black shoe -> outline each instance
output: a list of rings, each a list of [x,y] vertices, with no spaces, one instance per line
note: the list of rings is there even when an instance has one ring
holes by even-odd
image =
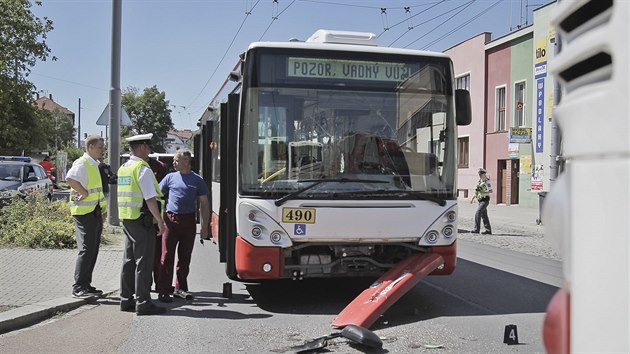
[[[136,306],[136,313],[138,316],[145,315],[153,315],[162,314],[166,312],[166,308],[154,305],[151,301],[147,303],[140,306]]]
[[[486,235],[490,235],[493,233],[489,230],[485,230],[487,231],[482,232],[482,234]]]
[[[75,298],[86,298],[91,296],[93,295],[89,294],[87,290],[83,289],[76,289],[72,291],[72,296]]]
[[[478,230],[471,230],[470,233],[474,233],[478,234],[481,232]]]
[[[164,293],[160,293],[158,296],[158,300],[161,302],[166,303],[172,303],[173,301],[172,297],[168,294]]]
[[[95,288],[96,287],[90,286],[88,286],[86,290],[87,294],[92,295],[99,296],[103,294],[103,291]]]
[[[131,299],[127,300],[121,300],[120,305],[120,310],[126,312],[135,312],[136,303],[134,299]]]

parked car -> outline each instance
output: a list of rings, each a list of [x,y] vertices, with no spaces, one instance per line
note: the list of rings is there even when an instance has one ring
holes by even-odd
[[[38,195],[43,196],[51,200],[53,192],[53,185],[42,166],[33,162],[30,157],[16,156],[0,156],[0,206],[6,205],[12,198],[19,197],[36,196]]]

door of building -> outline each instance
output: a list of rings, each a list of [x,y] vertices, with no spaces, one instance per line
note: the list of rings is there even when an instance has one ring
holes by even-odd
[[[496,191],[497,200],[497,204],[504,203],[507,199],[507,195],[508,195],[507,191],[510,187],[508,183],[508,179],[507,160],[498,160],[498,166],[497,171],[498,171]]]
[[[511,162],[511,199],[510,197],[511,204],[519,204],[519,181],[520,163],[519,159],[513,159]]]

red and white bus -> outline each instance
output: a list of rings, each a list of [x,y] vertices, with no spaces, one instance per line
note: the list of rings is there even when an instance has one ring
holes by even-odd
[[[221,261],[226,263],[226,275],[233,280],[296,279],[323,277],[378,276],[413,255],[439,255],[439,265],[429,271],[433,274],[450,274],[455,269],[457,228],[457,126],[471,123],[469,91],[455,89],[451,59],[445,54],[377,46],[375,34],[319,30],[305,42],[253,42],[241,57],[240,69],[230,75],[238,84],[218,110],[204,115],[196,154],[200,157],[200,171],[212,188],[212,235],[218,242]]]

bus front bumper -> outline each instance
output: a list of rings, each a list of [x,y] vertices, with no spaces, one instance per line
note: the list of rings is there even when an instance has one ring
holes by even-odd
[[[253,279],[257,280],[266,279],[279,279],[283,273],[284,269],[284,262],[282,256],[282,249],[279,247],[255,247],[246,241],[241,237],[237,235],[235,249],[236,259],[236,270],[239,278],[243,280]]]

